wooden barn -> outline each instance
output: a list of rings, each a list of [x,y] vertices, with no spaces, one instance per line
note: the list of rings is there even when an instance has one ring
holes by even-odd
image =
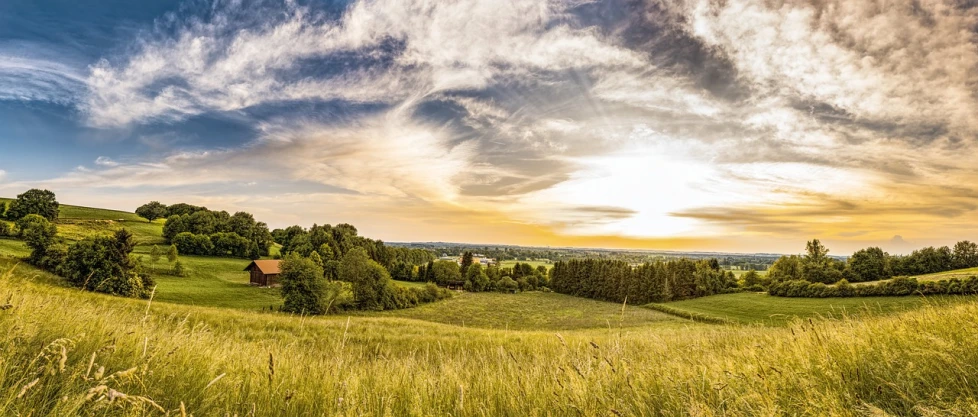
[[[258,286],[269,287],[278,285],[278,276],[280,272],[280,260],[255,260],[246,268],[243,270],[251,272],[250,284]]]

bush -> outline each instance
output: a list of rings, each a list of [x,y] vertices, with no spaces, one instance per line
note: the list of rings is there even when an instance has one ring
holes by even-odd
[[[0,222],[0,237],[7,237],[12,235],[12,231],[9,223],[1,221]]]
[[[131,233],[124,229],[116,232],[112,237],[98,236],[80,241],[68,249],[63,262],[57,270],[73,285],[86,290],[130,297],[147,297],[153,284],[147,276],[139,274],[137,266],[130,255],[135,244]]]

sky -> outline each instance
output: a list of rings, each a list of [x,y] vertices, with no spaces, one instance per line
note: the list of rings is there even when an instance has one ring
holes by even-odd
[[[0,12],[0,195],[11,197],[32,187],[52,189],[62,203],[131,210],[150,200],[198,204],[229,212],[247,211],[274,227],[346,222],[356,225],[363,235],[385,240],[738,252],[798,253],[808,239],[819,238],[838,256],[872,245],[899,254],[917,247],[978,239],[978,5],[972,0],[787,1],[739,0],[586,0],[130,1],[4,0]]]

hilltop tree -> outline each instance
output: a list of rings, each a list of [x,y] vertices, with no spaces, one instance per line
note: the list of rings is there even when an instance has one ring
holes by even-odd
[[[58,218],[60,205],[57,201],[54,193],[48,190],[32,189],[17,196],[16,200],[11,202],[5,214],[9,220],[18,220],[28,215],[33,214],[41,216],[50,221],[54,221]]]
[[[168,212],[167,206],[157,201],[152,201],[136,209],[135,213],[151,222],[157,219],[166,217]]]
[[[461,265],[460,270],[462,275],[465,275],[470,266],[473,264],[473,255],[471,251],[465,251],[462,256],[461,261]]]

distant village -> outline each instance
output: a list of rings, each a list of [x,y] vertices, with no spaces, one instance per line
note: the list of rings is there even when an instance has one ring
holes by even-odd
[[[473,254],[473,264],[477,263],[487,267],[491,265],[496,265],[497,263],[496,259],[490,258],[485,255],[481,254]],[[442,253],[442,255],[437,259],[440,261],[453,261],[462,266],[462,255],[454,256],[447,255],[446,253]]]

